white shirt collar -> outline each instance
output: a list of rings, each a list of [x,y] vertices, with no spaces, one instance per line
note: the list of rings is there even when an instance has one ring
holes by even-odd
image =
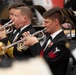
[[[20,32],[25,28],[29,26],[29,25],[30,24],[26,25],[20,29]],[[15,33],[17,29],[15,29],[13,33]]]
[[[63,30],[61,29],[55,32],[56,33],[51,34],[52,39],[53,39]]]
[[[29,25],[30,24],[26,25],[19,30],[21,31],[25,28],[29,26]]]

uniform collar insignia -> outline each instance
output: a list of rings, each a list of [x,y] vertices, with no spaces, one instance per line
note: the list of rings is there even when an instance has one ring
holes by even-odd
[[[60,51],[61,50],[56,47],[55,51],[53,52],[56,53]]]

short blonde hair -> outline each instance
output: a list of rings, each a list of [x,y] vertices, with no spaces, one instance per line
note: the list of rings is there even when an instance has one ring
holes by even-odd
[[[23,7],[17,7],[16,10],[20,9],[18,10],[20,10],[22,15],[27,15],[29,19],[32,19],[33,15],[31,8],[30,8],[26,6],[21,6]]]

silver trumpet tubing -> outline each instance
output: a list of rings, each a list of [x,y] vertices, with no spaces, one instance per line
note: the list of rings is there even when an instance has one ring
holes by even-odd
[[[37,39],[40,40],[44,38],[44,34],[46,30],[45,28],[42,30],[40,30],[32,34],[27,36],[20,40],[11,44],[7,46],[4,46],[3,49],[4,50],[9,48],[17,44],[17,47],[20,49],[24,49],[25,47],[25,50],[29,47],[25,46],[24,47],[23,41],[25,41],[27,37],[28,38],[30,36],[37,36]],[[39,34],[39,38],[38,36]]]
[[[13,27],[12,27],[14,24],[11,19],[10,21],[4,24],[0,29],[0,31],[4,29],[5,27],[6,31],[6,34],[8,34],[12,32],[13,31]],[[8,28],[8,29],[7,30],[7,28]]]

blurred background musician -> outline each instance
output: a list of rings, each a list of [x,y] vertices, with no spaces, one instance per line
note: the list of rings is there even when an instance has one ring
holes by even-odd
[[[27,4],[20,2],[15,2],[17,3],[12,3],[11,6],[10,4],[8,8],[9,12],[8,10],[9,16],[9,17],[8,21],[13,19],[15,10],[16,8],[21,6],[25,6]],[[8,40],[7,38],[9,37],[11,33],[7,34],[6,35],[6,30],[2,30],[4,31],[0,31],[1,32],[3,37],[4,37],[6,37],[7,41]],[[7,58],[5,56],[1,56],[0,60],[1,60],[1,63],[4,63],[2,61],[5,61]],[[0,39],[1,42],[1,40],[2,39],[3,43],[4,42],[7,44],[7,42],[5,42],[5,39],[4,41],[5,38],[4,39],[2,38]],[[15,27],[14,28],[14,24],[12,27],[13,31]],[[2,21],[1,24],[4,24]],[[5,20],[4,19],[4,21],[5,21]],[[2,25],[1,26],[2,28]]]
[[[8,7],[8,10],[9,10],[9,19],[8,20],[6,20],[7,21],[9,22],[11,20],[13,19],[14,14],[15,10],[17,7],[20,7],[20,6],[25,6],[26,4],[21,2],[17,2],[13,4]],[[14,25],[11,26],[9,27],[8,28],[7,30],[10,29],[9,32],[11,29],[13,29]],[[9,36],[11,32],[7,34]],[[4,24],[4,23],[1,22],[1,24]],[[11,21],[9,24],[12,23]],[[5,20],[2,20],[2,21],[5,21]],[[6,23],[5,24],[6,24]],[[12,28],[11,28],[12,27]],[[5,34],[6,34],[6,33]]]
[[[15,29],[10,35],[8,38],[5,37],[2,39],[1,40],[4,44],[11,43],[20,40],[21,37],[22,37],[22,35],[25,31],[29,31],[31,34],[35,32],[35,29],[32,26],[31,24],[32,17],[33,15],[32,15],[32,12],[31,9],[28,7],[27,6],[17,7],[14,13],[14,16],[12,20],[13,20],[14,23]],[[10,48],[9,50],[5,50],[5,54],[6,54],[12,58],[15,58],[15,59],[18,58],[19,59],[19,58],[24,58],[24,55],[26,59],[27,57],[31,57],[32,55],[31,55],[31,52],[29,50],[24,51],[24,50],[20,50],[17,48],[17,45],[16,46],[14,46],[14,48],[11,50]],[[2,35],[2,32],[0,32],[0,35]],[[0,36],[0,37],[2,37]]]

